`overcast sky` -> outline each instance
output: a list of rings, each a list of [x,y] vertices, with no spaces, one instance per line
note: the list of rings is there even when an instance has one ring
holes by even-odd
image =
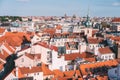
[[[76,14],[78,16],[86,16],[88,11],[88,6],[90,11],[90,16],[120,16],[120,0],[0,0],[0,15],[10,15],[15,16],[13,15],[18,16],[63,16],[65,13],[70,16],[71,15]]]

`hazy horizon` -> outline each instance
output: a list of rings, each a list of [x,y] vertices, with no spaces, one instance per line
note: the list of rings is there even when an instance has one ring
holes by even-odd
[[[6,16],[4,15],[13,16],[64,16],[65,12],[68,16],[72,16],[74,13],[77,17],[78,16],[82,17],[87,15],[88,11],[88,6],[89,8],[89,12],[91,17],[120,17],[120,0],[58,0],[60,1],[56,0],[0,0],[0,16]]]

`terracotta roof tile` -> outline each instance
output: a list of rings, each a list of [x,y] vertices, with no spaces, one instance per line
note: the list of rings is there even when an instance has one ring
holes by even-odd
[[[44,75],[54,75],[54,74],[43,62],[41,67],[42,67],[43,76]]]
[[[4,31],[5,33],[5,28],[0,28],[0,33],[1,35]]]
[[[6,61],[6,57],[1,53],[0,54],[0,59],[4,60],[5,61]]]
[[[108,80],[108,76],[97,76],[97,80]]]
[[[120,18],[114,18],[113,20],[112,18],[112,22],[120,22]]]
[[[0,71],[4,68],[4,64],[0,64]]]
[[[103,48],[99,48],[98,51],[102,54],[114,53],[110,50],[110,48],[109,47],[105,47]]]
[[[99,31],[97,30],[92,30],[92,35],[93,35],[97,32]]]
[[[42,72],[42,68],[37,66],[38,67],[34,67],[28,68],[30,67],[25,67],[19,68],[22,74],[34,73],[38,72]]]
[[[113,66],[117,66],[119,63],[118,64],[117,60],[108,60],[110,61],[99,62],[86,64],[81,64],[80,67],[82,75],[86,75],[88,73],[84,70],[87,68],[87,69],[100,67],[105,66],[111,66],[109,67]]]
[[[79,70],[75,70],[75,74],[77,74],[77,76],[82,77],[80,71]]]
[[[41,59],[41,54],[26,54],[24,55],[33,60],[34,59]]]
[[[85,52],[83,53],[79,54],[81,53],[74,53],[68,54],[64,54],[65,60],[75,60],[77,58],[91,58],[92,60],[93,56],[92,58],[93,55]]]
[[[75,71],[73,70],[69,71],[64,71],[65,76],[68,77],[73,77],[75,75]]]
[[[56,46],[47,44],[46,42],[40,42],[34,45],[36,45],[38,44],[39,45],[52,50],[58,51],[58,48]]]
[[[99,44],[102,40],[101,39],[93,38],[88,38],[88,43],[91,44]]]
[[[120,41],[120,37],[116,36],[111,36],[110,39],[116,41]]]
[[[6,59],[9,55],[3,48],[2,51],[4,53],[2,53]]]
[[[29,42],[31,39],[30,37],[32,37],[30,36],[34,34],[30,34],[22,32],[6,32],[6,34],[2,37],[0,38],[0,42],[7,42],[9,45],[14,46],[20,46],[24,38],[23,39],[24,35]]]
[[[85,60],[91,62],[95,62],[96,60],[94,57],[92,58],[84,58]]]
[[[42,31],[50,34],[54,34],[56,30],[57,29],[51,28],[47,28]]]
[[[59,30],[63,28],[62,27],[61,25],[57,25],[56,28],[57,29]]]
[[[77,53],[74,53],[70,54],[64,54],[65,60],[75,60],[77,58],[83,58],[82,54]]]
[[[4,43],[4,45],[10,52],[14,53],[15,50],[12,49],[8,43]]]
[[[64,73],[61,71],[57,69],[55,70],[53,70],[53,72],[55,76],[55,78],[62,77],[64,77]]]

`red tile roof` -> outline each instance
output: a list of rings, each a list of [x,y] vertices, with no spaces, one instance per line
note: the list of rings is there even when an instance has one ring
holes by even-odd
[[[4,60],[5,61],[6,61],[6,57],[1,53],[0,54],[0,59]]]
[[[68,54],[64,54],[65,60],[75,60],[77,58],[93,58],[93,54],[90,54],[85,52],[83,53],[79,54],[81,53],[74,53]]]
[[[53,77],[57,78],[60,77],[64,77],[64,73],[61,71],[57,69],[55,70],[53,70],[53,72],[55,76]]]
[[[96,60],[94,57],[92,58],[84,58],[85,60],[91,62],[95,62]]]
[[[26,54],[24,55],[33,60],[34,59],[41,59],[41,54]]]
[[[117,66],[119,63],[118,64],[117,60],[108,60],[110,61],[99,62],[86,64],[82,64],[81,63],[80,68],[82,75],[87,75],[87,73],[85,69],[87,68],[87,69],[100,67],[105,66],[111,66],[109,67],[113,66]]]
[[[99,48],[98,51],[102,54],[114,53],[110,50],[110,48],[109,47],[105,47],[103,48]]]
[[[4,62],[0,61],[0,72],[4,67]]]
[[[0,28],[0,33],[1,35],[4,31],[5,33],[5,28]]]
[[[120,22],[120,18],[115,18],[111,21],[114,22]]]
[[[91,44],[97,44],[101,42],[102,40],[101,39],[93,38],[88,38],[88,43]]]
[[[64,54],[65,60],[75,60],[77,58],[81,58],[86,57],[79,53],[73,53],[71,54]]]
[[[97,76],[97,80],[108,80],[108,76]]]
[[[24,35],[29,42],[31,39],[30,37],[32,37],[30,36],[34,34],[30,34],[22,32],[6,32],[4,36],[2,37],[0,37],[0,44],[2,42],[6,42],[10,45],[14,47],[19,46],[20,46],[23,40],[23,37]]]
[[[4,68],[4,64],[0,64],[0,71]]]
[[[55,34],[56,29],[52,28],[47,28],[43,30],[43,32],[51,34]]]
[[[52,45],[50,45],[50,49],[53,50],[58,51],[58,48],[56,46]]]
[[[75,75],[75,71],[73,70],[69,71],[64,71],[65,76],[68,77],[73,77]]]
[[[97,32],[99,31],[97,30],[92,30],[92,35],[93,35]]]
[[[42,67],[43,76],[44,74],[45,76],[48,75],[54,75],[54,74],[43,62],[41,67]]]
[[[14,53],[15,49],[14,51],[13,48],[7,43],[2,44],[11,52]]]
[[[3,48],[2,51],[4,53],[2,53],[6,59],[9,55]]]
[[[110,39],[116,41],[120,41],[120,37],[118,36],[111,36]]]
[[[63,28],[62,27],[61,25],[57,25],[56,28],[57,29],[59,30]]]
[[[58,48],[56,46],[47,44],[46,42],[41,42],[37,43],[37,44],[46,48],[48,48],[55,51],[58,51]],[[35,43],[35,45],[36,45],[36,44]]]
[[[27,74],[32,73],[42,72],[42,68],[37,66],[38,67],[34,67],[28,68],[30,67],[25,67],[19,68],[21,73],[23,74]]]

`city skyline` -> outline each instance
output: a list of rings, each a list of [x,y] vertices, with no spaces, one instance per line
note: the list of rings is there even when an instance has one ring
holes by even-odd
[[[0,0],[0,16],[8,15],[11,16],[62,16],[66,13],[69,16],[73,16],[71,15],[76,14],[78,16],[86,16],[88,11],[88,6],[90,11],[90,16],[97,16],[104,17],[102,16],[116,17],[120,16],[120,10],[119,12],[120,6],[120,0],[61,0],[59,1],[55,0]]]

